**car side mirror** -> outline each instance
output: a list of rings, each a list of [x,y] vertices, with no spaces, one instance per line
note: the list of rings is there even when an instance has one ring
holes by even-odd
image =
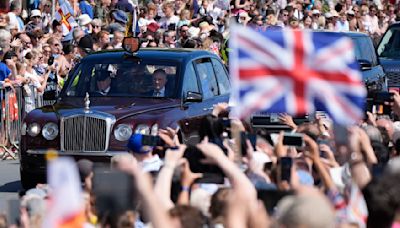
[[[358,62],[360,66],[360,70],[363,71],[371,70],[372,68],[372,63],[370,61],[362,59],[363,60],[358,60]]]
[[[189,93],[188,91],[184,100],[186,102],[201,102],[202,100],[202,94],[197,92],[193,92],[189,91]]]

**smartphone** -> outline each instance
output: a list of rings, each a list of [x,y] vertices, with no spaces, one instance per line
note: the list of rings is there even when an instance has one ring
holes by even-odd
[[[394,93],[392,92],[378,92],[374,94],[374,103],[377,104],[381,104],[387,102],[393,102],[394,97]]]
[[[116,170],[110,170],[106,168],[103,167],[99,168],[95,168],[94,172],[93,181],[93,191],[96,197],[96,205],[95,205],[98,216],[102,219],[106,217],[108,219],[113,220],[117,218],[121,212],[128,210],[134,210],[137,205],[137,196],[138,194],[136,189],[134,186],[134,181],[133,176],[127,173]]]
[[[248,139],[250,142],[254,150],[256,146],[257,135],[256,134],[252,134],[245,132],[241,132],[240,135],[240,140],[242,156],[246,156],[247,154],[247,144],[246,140]]]
[[[223,172],[218,166],[209,164],[205,164],[201,161],[205,159],[205,157],[201,151],[195,146],[191,146],[189,145],[186,149],[184,153],[184,158],[188,159],[190,170],[194,173],[206,173],[219,174],[220,176],[224,176]]]
[[[276,113],[271,113],[270,116],[270,122],[273,123],[279,123],[280,122],[279,117],[280,116]]]
[[[158,136],[144,135],[142,137],[142,145],[149,146],[154,146],[152,147],[161,146],[165,146],[165,144],[163,140]]]
[[[293,163],[293,159],[290,157],[281,157],[280,160],[280,180],[283,181],[288,181],[290,184],[291,176],[291,170]]]
[[[224,118],[220,119],[220,120],[223,126],[224,130],[232,128],[231,127],[231,120],[227,118]]]
[[[299,147],[303,147],[304,145],[303,135],[298,133],[284,133],[283,141],[283,145]]]
[[[391,107],[391,106],[383,104],[372,104],[370,110],[367,110],[374,114],[383,115],[390,115],[392,110]]]
[[[203,173],[203,175],[202,177],[195,180],[195,183],[200,184],[224,184],[224,176],[220,174],[216,173]]]
[[[55,57],[54,59],[54,56],[50,56],[48,60],[48,66],[49,66],[53,65]]]
[[[287,196],[293,195],[295,193],[292,191],[282,191],[275,189],[258,189],[257,192],[257,198],[262,201],[266,209],[269,214],[274,214],[274,212],[276,208],[277,205],[281,199]]]
[[[334,125],[334,137],[336,148],[338,148],[338,146],[347,146],[348,144],[349,134],[347,129],[345,126],[339,125],[335,124],[337,125]]]

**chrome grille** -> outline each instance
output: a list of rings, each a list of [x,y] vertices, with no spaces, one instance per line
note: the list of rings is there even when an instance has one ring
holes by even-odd
[[[400,72],[386,72],[386,76],[388,79],[388,86],[391,87],[399,87],[400,85]]]
[[[103,118],[98,116],[82,115],[75,115],[77,116],[66,117],[61,119],[61,150],[68,152],[104,152],[107,150],[108,146],[110,131],[112,123],[109,120],[109,118]]]

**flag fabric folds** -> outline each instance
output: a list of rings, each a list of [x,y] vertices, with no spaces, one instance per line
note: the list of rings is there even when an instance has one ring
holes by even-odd
[[[60,0],[59,3],[60,6],[58,10],[56,10],[55,15],[56,20],[61,23],[62,28],[62,32],[64,36],[68,35],[73,29],[77,24],[75,20],[73,14],[74,16],[73,10],[70,6],[68,2],[63,0]]]
[[[43,227],[66,228],[73,228],[83,227],[85,222],[84,208],[84,204],[80,182],[80,179],[77,167],[74,161],[71,158],[61,157],[48,162],[48,167],[47,171],[48,183],[51,189],[50,197],[48,203],[47,212],[44,221]]]
[[[273,113],[287,113],[293,115],[299,115],[310,114],[317,110],[327,112],[334,121],[339,124],[348,124],[353,123],[363,117],[366,92],[355,56],[351,39],[338,33],[297,30],[256,31],[250,28],[236,25],[231,29],[230,46],[230,72],[233,79],[233,89],[231,97],[232,102],[238,105],[232,110],[234,115],[241,118],[250,117],[254,112]]]

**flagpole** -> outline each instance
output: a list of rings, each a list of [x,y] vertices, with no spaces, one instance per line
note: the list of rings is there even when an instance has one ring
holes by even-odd
[[[52,19],[56,18],[55,17],[55,14],[56,0],[52,0]]]

